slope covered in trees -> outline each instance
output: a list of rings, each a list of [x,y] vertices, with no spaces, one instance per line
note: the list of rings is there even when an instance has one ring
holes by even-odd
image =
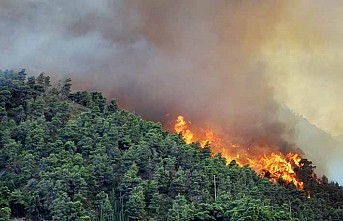
[[[343,189],[338,184],[328,183],[326,179],[322,179],[320,184],[310,177],[313,168],[310,161],[304,160],[305,167],[300,168],[297,174],[305,183],[305,190],[298,190],[292,185],[284,185],[280,179],[279,185],[272,184],[267,178],[263,179],[247,166],[240,167],[233,161],[229,163],[219,154],[212,157],[210,147],[201,148],[199,143],[185,144],[180,134],[172,134],[162,129],[161,123],[147,122],[130,112],[119,109],[116,99],[108,103],[100,92],[81,92],[71,93],[71,79],[64,80],[58,88],[51,88],[49,77],[41,74],[37,77],[27,77],[23,70],[17,73],[10,71],[0,71],[0,220],[8,220],[12,217],[23,217],[33,220],[157,220],[306,220],[343,220]],[[306,198],[309,191],[312,198]]]

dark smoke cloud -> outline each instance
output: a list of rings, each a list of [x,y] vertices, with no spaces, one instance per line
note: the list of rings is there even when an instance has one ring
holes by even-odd
[[[143,84],[138,89],[143,91],[140,97],[135,96],[138,102],[132,102],[143,115],[149,116],[151,112],[147,107],[146,101],[139,106],[139,100],[146,100],[146,91],[151,94],[147,97],[157,97],[162,111],[185,115],[195,122],[212,124],[211,127],[219,126],[218,130],[236,137],[243,137],[247,140],[258,140],[266,139],[270,143],[279,141],[282,129],[276,118],[276,111],[278,107],[272,96],[272,90],[266,83],[263,72],[263,65],[253,60],[259,47],[265,40],[266,32],[272,31],[274,25],[283,9],[284,4],[265,1],[252,1],[248,2],[236,1],[216,1],[215,3],[207,1],[159,1],[147,0],[129,2],[139,10],[142,22],[141,29],[147,40],[153,44],[159,57],[164,57],[165,64],[156,66],[153,61],[152,65],[153,69],[148,71],[157,75],[147,79],[151,84],[149,88]],[[156,100],[152,102],[149,106],[156,106]],[[255,28],[262,25],[263,29]],[[156,119],[153,114],[152,119]]]
[[[25,67],[31,74],[37,74],[43,71],[57,79],[66,76],[74,77],[74,89],[101,90],[107,97],[118,97],[122,106],[141,115],[146,119],[167,123],[180,113],[196,124],[212,127],[216,133],[238,141],[257,143],[258,151],[265,151],[260,147],[266,144],[279,146],[279,150],[286,151],[293,149],[294,125],[280,123],[279,116],[280,104],[284,98],[279,81],[289,75],[280,72],[279,78],[270,73],[275,70],[280,71],[269,59],[274,55],[265,48],[276,50],[269,42],[276,39],[289,39],[279,35],[280,27],[287,33],[297,33],[312,37],[313,31],[302,31],[307,24],[299,11],[304,6],[298,2],[263,0],[246,1],[236,0],[218,0],[214,1],[200,0],[97,0],[52,1],[42,0],[0,0],[0,68],[18,70]],[[307,46],[308,39],[298,41],[298,36],[291,40]],[[287,141],[288,145],[279,145]],[[275,96],[280,98],[276,103]],[[167,112],[172,116],[166,117]]]

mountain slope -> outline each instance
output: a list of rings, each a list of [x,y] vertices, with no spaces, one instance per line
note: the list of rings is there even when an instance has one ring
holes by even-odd
[[[311,160],[317,167],[315,171],[319,175],[325,174],[332,179],[337,180],[341,185],[343,182],[343,173],[338,168],[342,167],[343,165],[340,157],[343,153],[343,149],[342,142],[336,137],[334,137],[319,128],[311,123],[304,117],[295,113],[291,110],[285,107],[280,111],[280,120],[282,121],[291,128],[295,128],[294,135],[295,133],[294,141],[299,148],[304,152],[305,157]]]
[[[186,144],[180,134],[172,134],[162,129],[161,124],[145,121],[140,117],[119,108],[115,100],[107,103],[105,98],[99,92],[70,92],[71,83],[69,79],[64,80],[60,88],[50,88],[49,77],[43,74],[26,79],[25,71],[17,72],[6,71],[0,73],[0,189],[0,220],[7,220],[11,217],[25,217],[31,220],[343,220],[343,191],[341,187],[324,179],[319,184],[307,174],[312,174],[311,162],[304,161],[305,165],[298,172],[305,183],[305,190],[297,190],[293,184],[287,185],[280,179],[277,185],[265,178],[261,178],[247,166],[240,167],[233,161],[228,164],[220,154],[212,156],[210,147],[201,148],[199,143]],[[310,193],[312,198],[307,198]]]

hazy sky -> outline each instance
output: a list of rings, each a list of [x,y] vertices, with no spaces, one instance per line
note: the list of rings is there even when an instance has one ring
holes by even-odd
[[[284,103],[296,112],[301,114],[322,129],[334,135],[343,134],[343,102],[341,102],[343,95],[343,63],[341,62],[343,58],[343,1],[304,1],[298,7],[298,11],[295,17],[291,20],[285,20],[279,23],[268,41],[263,47],[262,52],[264,59],[268,64],[268,73],[273,80],[272,83],[275,87],[275,93],[277,100]]]

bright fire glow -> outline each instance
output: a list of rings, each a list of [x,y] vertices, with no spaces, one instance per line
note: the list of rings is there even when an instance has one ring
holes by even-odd
[[[222,156],[226,158],[228,164],[235,159],[238,165],[242,165],[249,164],[250,167],[263,177],[266,177],[275,183],[280,179],[281,179],[287,183],[293,183],[298,189],[303,189],[304,184],[296,178],[294,167],[301,167],[300,163],[301,157],[296,153],[289,153],[285,156],[281,153],[271,152],[263,154],[249,153],[249,147],[243,148],[239,145],[226,141],[214,136],[213,130],[204,130],[204,134],[201,136],[194,134],[189,128],[190,121],[186,121],[183,116],[178,116],[174,128],[177,133],[182,133],[184,140],[188,144],[199,140],[201,147],[205,147],[206,144],[211,144],[212,151],[216,153],[222,153]]]
[[[311,198],[311,194],[308,190],[307,194],[307,198],[310,199]]]
[[[188,123],[192,123],[190,122],[186,123],[188,122],[185,121],[183,116],[178,116],[177,121],[176,119],[176,123],[174,127],[174,128],[177,133],[182,133],[184,139],[187,144],[188,144],[194,141],[193,140],[194,134],[188,129]]]

